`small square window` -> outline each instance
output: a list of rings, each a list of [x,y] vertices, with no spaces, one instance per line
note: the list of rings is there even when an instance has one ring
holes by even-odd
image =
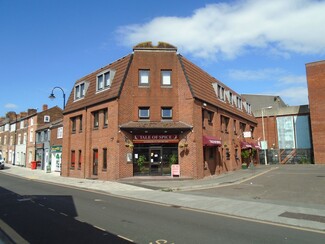
[[[139,70],[139,86],[149,86],[149,72],[150,74],[149,70]]]
[[[140,107],[139,110],[139,118],[142,119],[149,119],[150,115],[150,112],[149,107]]]
[[[164,119],[171,119],[172,117],[172,108],[170,107],[163,107],[161,110],[163,120]]]
[[[171,71],[169,70],[162,70],[161,73],[161,85],[164,86],[171,86]]]

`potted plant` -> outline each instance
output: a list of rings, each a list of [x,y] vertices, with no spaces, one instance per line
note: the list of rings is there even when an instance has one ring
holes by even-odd
[[[139,168],[140,172],[143,172],[144,168],[144,164],[146,160],[146,157],[144,155],[140,155],[138,159],[137,160],[137,164]]]
[[[247,160],[250,156],[250,154],[249,150],[242,150],[241,155],[243,160],[242,167],[243,169],[247,169]]]
[[[175,164],[179,163],[178,162],[178,158],[177,154],[171,154],[169,157],[169,163],[170,165]]]

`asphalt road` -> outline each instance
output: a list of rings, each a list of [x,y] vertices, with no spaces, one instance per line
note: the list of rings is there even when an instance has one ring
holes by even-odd
[[[23,179],[0,174],[0,209],[1,229],[5,231],[10,230],[17,243],[25,241],[29,243],[129,243],[126,239],[138,243],[323,243],[324,234],[281,226],[268,224],[236,218],[232,218],[209,213],[180,208],[176,206],[166,206],[114,197],[106,194],[102,194]]]
[[[196,191],[187,192],[187,194],[191,194],[207,196],[215,196],[247,201],[262,202],[266,202],[270,203],[320,209],[325,209],[325,167],[317,167],[314,165],[299,165],[299,167],[295,167],[295,165],[289,165],[285,166],[282,166],[263,175],[241,183],[228,186],[222,186],[214,188]]]

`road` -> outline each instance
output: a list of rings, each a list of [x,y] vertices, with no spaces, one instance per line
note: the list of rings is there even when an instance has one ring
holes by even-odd
[[[229,217],[172,206],[154,204],[115,197],[105,194],[71,188],[8,176],[0,173],[0,209],[1,229],[10,232],[17,243],[77,243],[127,243],[131,242],[140,243],[323,243],[324,234],[276,225],[267,224],[250,220]]]
[[[213,197],[214,196],[222,197],[230,199],[268,203],[301,207],[325,210],[325,167],[317,167],[314,165],[300,165],[298,168],[293,165],[283,165],[277,169],[268,172],[261,177],[256,177],[238,184],[232,184],[228,186],[224,186],[201,190],[194,190],[186,193],[189,194]]]

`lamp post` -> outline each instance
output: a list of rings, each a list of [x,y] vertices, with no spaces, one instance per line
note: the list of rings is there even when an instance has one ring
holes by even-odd
[[[62,91],[63,95],[63,109],[65,109],[65,95],[64,90],[60,87],[54,87],[52,90],[51,94],[50,94],[49,98],[52,100],[56,98],[53,92],[54,92],[55,89],[60,89]]]
[[[264,119],[264,110],[267,109],[271,109],[272,107],[273,106],[269,106],[267,107],[263,107],[261,110],[262,122],[263,138],[263,146],[265,161],[265,165],[267,165],[267,154],[266,156],[267,150],[267,143],[265,138],[265,134]]]

